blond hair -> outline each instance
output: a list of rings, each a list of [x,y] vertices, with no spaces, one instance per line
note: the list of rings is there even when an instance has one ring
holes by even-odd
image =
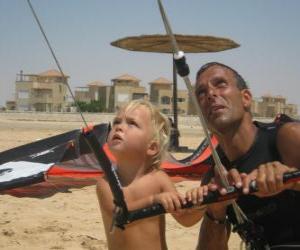
[[[170,123],[168,119],[156,108],[148,101],[141,99],[137,99],[139,100],[135,100],[131,101],[124,106],[122,107],[120,111],[122,111],[126,112],[126,111],[135,109],[141,106],[143,106],[147,108],[150,112],[150,117],[152,125],[153,131],[153,140],[157,142],[158,146],[158,153],[152,157],[152,166],[156,168],[158,168],[160,165],[163,157],[167,151],[169,143],[170,131]]]

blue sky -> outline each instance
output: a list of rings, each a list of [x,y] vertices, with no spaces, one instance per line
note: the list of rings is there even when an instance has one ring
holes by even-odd
[[[163,3],[173,29],[174,33],[218,36],[232,39],[242,46],[239,48],[222,52],[199,54],[187,54],[187,59],[191,72],[190,79],[194,82],[196,70],[203,64],[210,61],[219,61],[235,68],[246,80],[249,84],[255,97],[264,94],[282,95],[287,97],[289,102],[297,103],[300,108],[299,88],[300,72],[298,58],[300,54],[300,33],[299,29],[300,17],[300,1],[294,0],[247,0],[242,1],[234,0],[164,0]],[[92,81],[99,80],[109,84],[111,79],[125,73],[131,74],[142,80],[141,84],[148,87],[148,82],[162,76],[172,80],[171,56],[157,53],[131,52],[110,46],[110,42],[123,37],[144,34],[161,34],[165,33],[156,0],[31,0],[65,73],[71,76],[70,84],[73,89]],[[0,105],[4,104],[6,100],[13,98],[16,74],[21,70],[25,73],[39,73],[56,67],[47,47],[25,0],[0,0]],[[179,88],[184,89],[184,83],[179,79]]]

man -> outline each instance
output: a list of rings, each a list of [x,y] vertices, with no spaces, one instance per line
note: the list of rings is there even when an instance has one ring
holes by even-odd
[[[245,195],[237,199],[238,204],[249,220],[254,223],[251,233],[259,234],[258,238],[266,243],[262,245],[262,249],[272,246],[279,246],[275,249],[289,249],[287,245],[292,245],[300,242],[300,184],[283,184],[283,174],[300,168],[300,123],[292,122],[278,126],[274,124],[266,125],[253,122],[250,109],[252,96],[243,78],[233,69],[225,65],[213,62],[205,65],[197,72],[195,92],[200,106],[207,121],[209,129],[217,136],[220,147],[227,159],[223,163],[228,171],[228,180],[235,186],[243,189],[244,194],[248,194],[250,181],[256,179],[260,191],[254,195]],[[229,201],[208,206],[200,231],[198,249],[228,249],[228,241],[231,230],[228,221],[236,225],[236,219]],[[255,242],[250,247],[255,250]]]

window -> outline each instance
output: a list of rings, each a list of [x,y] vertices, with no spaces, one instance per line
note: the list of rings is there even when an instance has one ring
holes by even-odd
[[[145,93],[133,93],[132,98],[134,100],[140,99],[144,99],[146,95]]]
[[[171,98],[167,96],[162,96],[161,99],[161,104],[170,104],[171,100]]]
[[[27,90],[19,90],[18,93],[18,98],[21,99],[28,99],[29,97],[29,91]]]
[[[160,111],[164,114],[170,114],[170,109],[163,109]]]
[[[126,102],[130,101],[130,97],[129,94],[125,93],[118,93],[117,96],[116,100],[118,101],[116,102]]]

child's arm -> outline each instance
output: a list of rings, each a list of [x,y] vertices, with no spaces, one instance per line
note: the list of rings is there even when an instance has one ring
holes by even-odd
[[[114,208],[113,197],[111,191],[111,190],[107,181],[104,176],[103,178],[99,179],[97,183],[96,190],[97,195],[101,211],[103,210],[104,211],[112,214]]]
[[[99,205],[101,212],[103,222],[108,245],[110,245],[111,239],[111,234],[110,234],[112,222],[113,212],[115,208],[115,206],[113,200],[113,196],[111,190],[107,181],[104,176],[102,178],[98,180],[96,187],[96,191],[99,203]]]
[[[188,200],[187,198],[177,192],[175,187],[173,183],[167,174],[161,171],[160,176],[160,182],[162,186],[162,193],[157,195],[155,202],[159,203],[163,205],[167,212],[170,212],[175,219],[182,225],[188,227],[193,225],[199,221],[203,217],[205,210],[205,206],[200,209],[181,209],[181,205],[186,203]]]

